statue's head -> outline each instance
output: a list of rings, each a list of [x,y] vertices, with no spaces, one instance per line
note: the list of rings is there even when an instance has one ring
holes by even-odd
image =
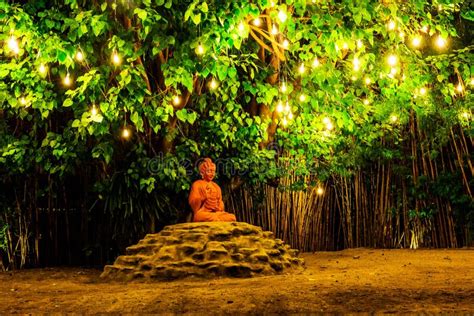
[[[199,171],[201,175],[202,178],[206,181],[212,181],[215,175],[216,170],[216,166],[212,161],[210,158],[204,158],[204,159],[199,165]]]

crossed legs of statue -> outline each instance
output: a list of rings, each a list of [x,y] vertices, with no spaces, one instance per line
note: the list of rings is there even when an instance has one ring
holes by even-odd
[[[234,214],[228,213],[224,211],[214,212],[209,211],[200,209],[202,210],[200,210],[194,214],[193,222],[211,222],[215,221],[228,222],[236,221],[236,218]]]

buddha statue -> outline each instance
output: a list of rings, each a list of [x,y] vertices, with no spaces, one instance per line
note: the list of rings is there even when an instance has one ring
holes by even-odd
[[[193,222],[202,222],[223,221],[227,222],[236,221],[235,215],[230,213],[225,212],[221,189],[216,183],[212,181],[214,178],[216,170],[216,166],[210,158],[206,158],[199,164],[199,170],[202,180],[195,181],[192,185],[189,197],[189,203],[193,211]]]

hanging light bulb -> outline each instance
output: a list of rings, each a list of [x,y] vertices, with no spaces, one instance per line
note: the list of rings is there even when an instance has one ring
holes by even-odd
[[[200,42],[196,48],[196,54],[199,55],[203,55],[205,51],[205,48],[204,47]]]
[[[436,38],[435,42],[438,48],[442,49],[445,48],[446,44],[447,44],[447,40],[440,35]]]
[[[360,49],[363,47],[363,43],[362,40],[358,39],[356,42],[357,48]]]
[[[121,59],[117,52],[115,50],[112,55],[112,60],[113,64],[118,65],[120,65],[121,61]]]
[[[96,116],[98,114],[98,110],[96,106],[95,105],[94,103],[91,108],[91,114],[92,116]]]
[[[425,25],[419,30],[424,33],[428,33],[429,29],[430,28],[426,25]]]
[[[278,27],[274,24],[272,25],[271,34],[273,35],[277,35],[279,32]]]
[[[387,60],[389,65],[391,66],[395,66],[397,63],[397,56],[393,54],[392,54],[390,55],[389,55]]]
[[[304,63],[301,63],[298,69],[298,70],[301,75],[304,74],[306,69],[305,70],[305,66]]]
[[[291,120],[295,117],[294,116],[292,112],[291,111],[288,115],[288,119]]]
[[[262,26],[261,25],[261,19],[258,17],[253,20],[253,24],[258,27]]]
[[[209,84],[210,89],[213,90],[217,88],[218,87],[218,83],[213,77]]]
[[[291,111],[291,108],[288,101],[286,101],[286,104],[284,110],[287,114],[288,113]]]
[[[365,77],[364,81],[366,85],[370,85],[371,83],[371,78],[369,77]]]
[[[390,72],[389,77],[394,78],[398,71],[397,68],[393,68],[395,67],[391,68]]]
[[[70,86],[72,81],[71,80],[69,73],[67,73],[63,80],[63,84],[66,86]]]
[[[318,186],[316,190],[316,193],[319,195],[323,195],[324,193],[324,189],[320,186]]]
[[[40,64],[40,65],[38,69],[39,73],[43,75],[47,72],[46,66],[44,64]]]
[[[27,103],[27,101],[25,97],[21,97],[20,99],[20,103],[23,105],[26,105]]]
[[[390,117],[390,121],[393,123],[396,123],[398,121],[398,117],[396,115],[392,114]]]
[[[331,121],[328,117],[324,117],[323,119],[323,123],[326,124],[331,123]]]
[[[319,66],[320,64],[320,63],[317,57],[315,57],[314,61],[313,59],[312,67],[315,68]]]
[[[462,93],[464,89],[462,84],[460,83],[459,82],[456,88],[457,92]]]
[[[396,25],[395,21],[391,20],[388,22],[387,28],[388,26],[388,29],[392,31],[393,30],[395,30],[396,26]]]
[[[285,39],[282,44],[283,48],[286,49],[289,47],[289,41],[286,39]]]
[[[345,42],[343,44],[343,49],[346,50],[349,48],[348,44],[349,43]]]
[[[282,101],[279,101],[276,108],[276,111],[279,113],[283,112],[283,105]]]
[[[423,87],[419,89],[419,94],[422,96],[426,95],[427,91],[428,90],[424,87]]]
[[[299,97],[299,99],[301,102],[305,102],[306,100],[307,99],[305,94],[301,94]]]
[[[181,97],[177,95],[175,96],[174,96],[173,100],[173,104],[175,105],[179,105],[181,102]]]
[[[243,32],[245,30],[245,26],[244,22],[241,21],[238,26],[238,30],[241,32]]]
[[[131,134],[130,130],[126,127],[124,127],[122,131],[122,136],[124,139],[128,139],[129,138]]]
[[[474,78],[473,76],[470,80],[470,85],[473,86],[474,86]]]
[[[285,11],[284,10],[280,10],[278,14],[279,21],[280,20],[283,24],[287,19],[287,15]]]
[[[81,51],[77,51],[75,56],[77,61],[82,62],[84,58],[84,56],[82,52]]]
[[[363,101],[364,106],[365,105],[369,105],[370,103],[369,99],[365,98]]]
[[[287,87],[285,82],[283,82],[280,87],[280,91],[284,93],[287,91]]]
[[[19,52],[19,46],[18,41],[13,35],[9,38],[8,42],[8,46],[10,50],[11,51],[15,54],[18,54]]]
[[[286,117],[285,116],[282,120],[282,124],[285,128],[288,124],[288,122]]]
[[[414,38],[413,36],[412,43],[413,47],[419,47],[421,44],[421,40],[423,39],[419,36],[415,36]]]

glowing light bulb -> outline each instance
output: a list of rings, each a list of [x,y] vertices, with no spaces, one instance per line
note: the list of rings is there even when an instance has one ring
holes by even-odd
[[[460,93],[462,93],[464,89],[461,83],[458,83],[457,88],[456,86],[456,90]]]
[[[305,94],[301,94],[299,97],[299,99],[301,102],[305,102],[306,100],[306,95]]]
[[[284,10],[280,10],[278,14],[279,21],[280,20],[283,24],[287,19],[287,15],[285,11]]]
[[[91,114],[92,116],[96,116],[98,113],[98,111],[95,105],[93,105],[91,109]]]
[[[291,111],[291,108],[287,100],[286,103],[284,110],[287,114],[288,113]]]
[[[238,26],[238,30],[241,32],[243,32],[245,30],[245,26],[244,22],[240,22]]]
[[[344,42],[343,45],[343,49],[346,50],[349,48],[348,43]]]
[[[366,85],[370,85],[371,83],[371,78],[369,77],[365,77],[364,81]]]
[[[358,58],[356,57],[354,57],[353,62],[353,67],[354,71],[359,71],[360,69],[360,62]]]
[[[295,117],[294,116],[292,112],[291,111],[288,115],[288,119],[291,120]]]
[[[412,45],[415,47],[419,47],[421,44],[421,37],[419,36],[415,36],[412,40]]]
[[[362,40],[358,39],[360,40],[357,40],[356,44],[358,49],[362,48],[363,46],[363,44]]]
[[[423,87],[419,89],[419,94],[422,96],[426,95],[427,91],[428,90],[424,87]]]
[[[330,122],[326,124],[326,129],[330,131],[331,130],[335,127],[333,126],[332,122]]]
[[[286,39],[285,39],[282,44],[283,48],[286,49],[289,47],[289,41]]]
[[[11,51],[15,54],[18,54],[19,52],[19,45],[17,40],[13,35],[9,38],[8,42],[8,46]]]
[[[326,124],[331,123],[331,121],[328,117],[324,117],[323,119],[323,123]]]
[[[77,61],[82,62],[84,58],[83,53],[80,51],[79,50],[76,54],[76,56],[75,56]]]
[[[356,81],[357,80],[357,76],[353,75],[352,74],[351,79],[352,81]]]
[[[44,75],[47,71],[46,66],[44,64],[40,64],[39,69],[38,67],[38,72],[39,70],[40,74]]]
[[[304,63],[301,63],[301,64],[298,69],[298,70],[300,74],[304,74],[306,69],[305,68],[305,67]]]
[[[395,30],[396,26],[396,25],[395,21],[391,20],[390,20],[387,26],[389,30]]]
[[[174,96],[173,100],[173,104],[175,105],[179,105],[181,102],[181,97],[177,95],[175,96]]]
[[[317,57],[315,57],[314,61],[313,59],[312,67],[315,68],[319,66],[320,64],[320,63]]]
[[[318,186],[317,190],[316,188],[316,193],[319,195],[323,195],[324,193],[324,189],[322,187]]]
[[[392,123],[396,123],[398,121],[398,117],[395,115],[391,115],[390,118],[390,120]]]
[[[282,83],[280,87],[280,91],[284,93],[287,91],[287,87],[285,83]]]
[[[261,25],[261,19],[257,17],[257,19],[256,17],[253,21],[253,24],[258,27],[262,26]]]
[[[370,102],[367,98],[363,100],[363,104],[365,105],[369,105],[370,103]]]
[[[270,4],[271,7],[274,7],[275,6],[275,2],[273,1],[271,1]]]
[[[445,47],[447,43],[447,40],[442,37],[443,36],[438,36],[435,41],[435,42],[437,46],[437,47],[441,49]]]
[[[288,124],[288,122],[285,116],[282,120],[282,124],[283,126],[287,126]]]
[[[131,133],[129,129],[125,127],[124,127],[122,131],[122,137],[126,139],[128,139],[130,137]]]
[[[399,37],[403,40],[405,37],[405,33],[401,31],[399,33]]]
[[[20,98],[20,102],[22,105],[26,105],[27,104],[27,100],[23,97]]]
[[[469,112],[465,111],[464,110],[461,114],[461,116],[462,118],[467,120],[470,119],[470,115],[471,116]]]
[[[473,76],[470,80],[470,85],[473,86],[474,86],[474,78]]]
[[[114,52],[112,56],[112,60],[113,64],[118,65],[121,63],[121,59],[117,52]]]
[[[274,23],[272,26],[271,34],[273,35],[277,35],[279,32],[278,28]]]
[[[276,108],[276,111],[279,113],[283,112],[283,105],[282,101],[279,101]]]
[[[196,54],[201,55],[203,55],[205,51],[204,47],[200,42],[196,49]]]
[[[214,90],[215,89],[219,86],[218,85],[217,81],[213,78],[210,82],[209,85],[210,89]]]
[[[389,65],[392,66],[396,65],[397,63],[397,56],[392,54],[393,55],[389,55],[387,60]]]
[[[71,80],[69,73],[67,73],[63,80],[63,84],[66,86],[70,86],[72,81]]]
[[[424,25],[420,30],[421,32],[426,33],[429,31],[429,27],[426,25]]]
[[[398,70],[395,68],[391,68],[390,75],[392,77],[393,77],[397,74]]]

